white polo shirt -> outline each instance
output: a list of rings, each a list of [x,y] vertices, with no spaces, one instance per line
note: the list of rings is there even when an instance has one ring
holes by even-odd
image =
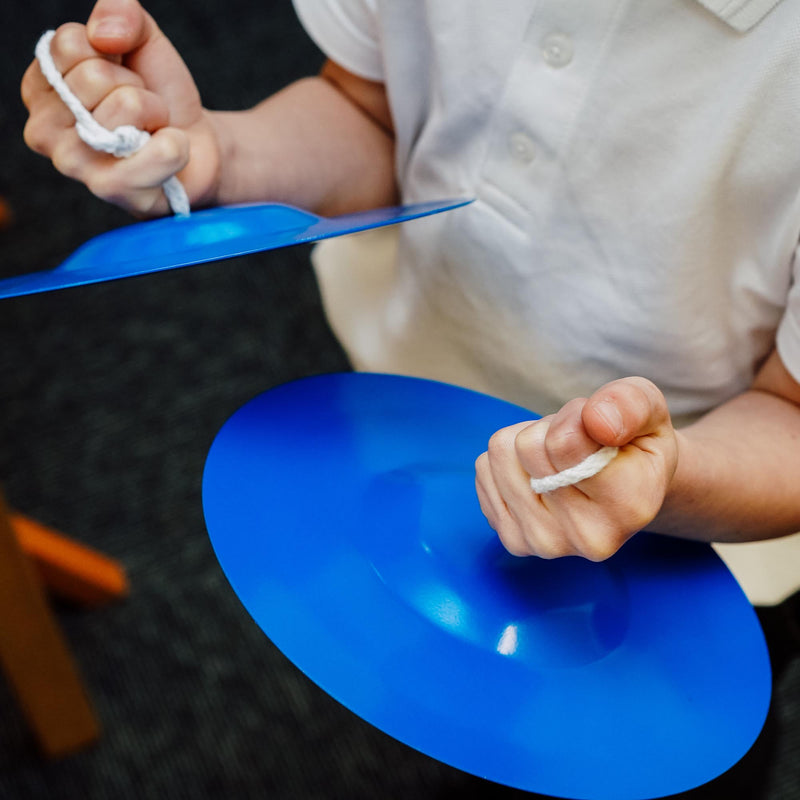
[[[328,318],[357,368],[423,376],[465,385],[547,413],[617,377],[642,374],[663,390],[678,425],[745,390],[776,340],[786,366],[800,380],[800,286],[795,286],[795,255],[800,235],[800,0],[591,0],[294,0],[302,23],[327,56],[362,77],[386,83],[396,131],[396,165],[404,201],[474,196],[473,205],[384,232],[323,243],[314,255]]]

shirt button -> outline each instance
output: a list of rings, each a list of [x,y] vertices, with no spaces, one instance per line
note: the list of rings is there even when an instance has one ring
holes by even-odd
[[[536,157],[536,146],[532,140],[525,134],[521,132],[515,132],[510,135],[509,140],[509,148],[513,158],[520,163],[528,164]]]
[[[570,63],[574,53],[572,41],[569,37],[561,33],[551,33],[544,37],[541,43],[542,56],[548,65],[555,68],[559,68],[564,67]]]

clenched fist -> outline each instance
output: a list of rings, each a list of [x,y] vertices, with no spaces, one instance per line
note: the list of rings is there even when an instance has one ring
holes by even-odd
[[[576,554],[598,562],[611,556],[635,533],[653,520],[661,507],[677,465],[678,454],[677,439],[663,395],[649,380],[633,377],[610,382],[587,399],[574,399],[556,413],[534,422],[520,423],[496,432],[489,441],[488,448],[476,461],[476,487],[481,509],[509,552],[518,555],[536,555],[547,559]],[[619,446],[618,456],[597,475],[545,494],[534,494],[529,481],[572,467],[603,446]]]

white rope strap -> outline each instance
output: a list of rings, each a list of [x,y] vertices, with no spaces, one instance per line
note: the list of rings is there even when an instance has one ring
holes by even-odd
[[[615,458],[619,451],[619,447],[606,446],[592,454],[578,464],[554,474],[538,478],[530,478],[531,489],[537,494],[544,494],[564,487],[573,485],[597,474]]]
[[[136,152],[144,146],[150,138],[150,134],[131,125],[120,126],[111,131],[99,124],[69,88],[54,63],[50,50],[50,45],[55,32],[51,30],[43,34],[36,45],[35,54],[45,77],[76,119],[76,131],[82,140],[93,149],[111,154],[119,158],[126,157]],[[178,179],[172,176],[162,186],[163,190],[173,213],[180,216],[188,216],[190,212],[190,204],[186,191]]]

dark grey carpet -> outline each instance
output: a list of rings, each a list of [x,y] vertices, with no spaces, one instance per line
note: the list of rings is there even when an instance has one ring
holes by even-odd
[[[200,477],[207,448],[225,418],[257,393],[298,376],[348,368],[324,321],[304,247],[215,264],[0,304],[0,478],[13,505],[124,561],[134,590],[128,602],[91,613],[57,606],[59,618],[82,669],[106,731],[94,749],[50,765],[41,761],[4,683],[0,680],[0,798],[112,798],[376,798],[529,797],[468,777],[401,746],[341,708],[296,671],[251,622],[221,574],[206,537],[200,503]],[[130,220],[53,172],[48,163],[25,150],[20,137],[25,116],[18,98],[18,83],[39,32],[66,20],[86,18],[91,4],[70,0],[8,4],[0,37],[0,190],[17,213],[13,228],[0,232],[0,276],[52,267],[90,236]],[[209,106],[239,108],[318,66],[321,58],[299,30],[289,2],[155,0],[148,5],[185,55]],[[750,763],[696,796],[800,799],[800,661],[791,650],[777,685],[773,726]],[[783,642],[783,621],[776,622],[773,641]],[[745,793],[748,779],[760,788]]]

